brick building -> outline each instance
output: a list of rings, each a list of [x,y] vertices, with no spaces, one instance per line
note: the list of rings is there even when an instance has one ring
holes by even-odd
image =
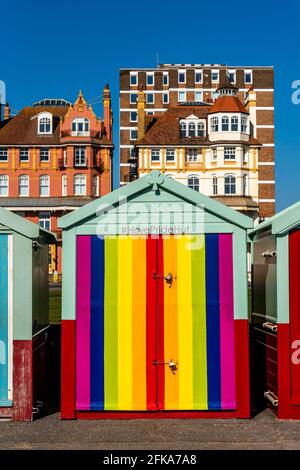
[[[120,69],[120,182],[122,186],[135,177],[135,145],[138,138],[138,96],[139,88],[142,84],[145,95],[145,108],[146,120],[153,115],[158,116],[163,114],[170,108],[179,106],[183,108],[188,103],[213,103],[219,95],[218,89],[227,74],[232,84],[237,88],[237,96],[243,104],[247,102],[246,106],[249,110],[250,126],[250,133],[261,145],[258,156],[257,166],[258,170],[258,198],[260,218],[270,217],[275,212],[274,148],[274,74],[273,67],[264,66],[260,67],[249,66],[249,67],[202,64],[161,64],[157,68],[137,69]]]
[[[0,205],[7,208],[57,234],[59,247],[51,246],[50,271],[61,270],[61,234],[57,227],[57,218],[111,191],[112,183],[112,115],[109,89],[106,85],[103,94],[104,119],[97,118],[91,106],[86,103],[81,91],[74,105],[64,100],[46,99],[25,108],[13,118],[9,117],[9,106],[5,106],[4,119],[0,124]]]

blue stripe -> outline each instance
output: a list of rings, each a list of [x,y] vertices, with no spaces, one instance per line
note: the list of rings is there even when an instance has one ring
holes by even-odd
[[[91,323],[91,340],[90,344],[91,354],[91,389],[90,394],[91,398],[91,402],[90,406],[92,410],[104,410],[104,269],[105,263],[104,240],[93,235],[91,238]]]
[[[219,243],[217,234],[208,234],[206,237],[206,301],[207,335],[207,365],[208,387],[208,409],[221,409],[221,380],[220,357],[220,321],[219,288]]]
[[[8,398],[8,235],[0,235],[0,405],[1,407],[1,402],[6,403]]]

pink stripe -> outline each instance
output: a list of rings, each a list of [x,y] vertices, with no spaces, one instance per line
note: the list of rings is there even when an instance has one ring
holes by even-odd
[[[233,265],[232,242],[232,235],[228,234],[221,234],[219,237],[219,270],[220,292],[220,342],[221,364],[221,397],[222,409],[234,409],[236,406],[235,379],[234,337],[234,317],[233,294]]]
[[[76,408],[81,410],[90,409],[90,303],[91,273],[90,265],[91,257],[91,236],[77,236],[77,281],[76,290],[77,294],[76,311]]]

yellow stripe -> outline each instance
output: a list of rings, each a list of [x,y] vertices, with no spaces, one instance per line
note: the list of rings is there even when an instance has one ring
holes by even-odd
[[[133,276],[134,282],[132,286],[132,333],[133,375],[132,379],[133,389],[133,410],[147,410],[146,391],[146,240],[141,238],[134,238],[133,243],[132,257],[133,261]]]
[[[170,288],[168,284],[164,283],[164,347],[165,363],[171,359],[177,363],[178,361],[178,339],[177,306],[177,279],[174,279],[173,283]],[[174,375],[167,365],[165,367],[165,409],[174,410],[178,410],[179,390],[179,375],[178,370]],[[169,238],[164,238],[164,274],[170,273],[177,277],[177,242],[173,235]]]
[[[187,236],[181,236],[177,242],[177,265],[178,301],[178,339],[179,359],[178,363],[179,385],[179,409],[184,410],[193,409],[193,351],[192,347],[193,343],[192,330],[192,307],[191,260],[190,241]]]
[[[129,236],[118,240],[118,251],[119,255],[118,266],[118,366],[119,410],[132,410],[132,240]]]

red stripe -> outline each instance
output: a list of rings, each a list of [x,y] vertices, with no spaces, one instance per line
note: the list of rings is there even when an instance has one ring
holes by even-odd
[[[13,343],[13,420],[20,421],[31,421],[32,419],[33,396],[32,383],[32,340],[14,340]]]
[[[248,320],[234,320],[235,342],[235,369],[237,412],[239,418],[250,418],[250,370],[249,363],[250,359],[249,352],[249,327]]]
[[[297,360],[291,363],[291,397],[293,402],[300,405],[300,363],[298,363],[299,359],[297,352],[299,350],[300,330],[300,297],[299,293],[300,283],[300,231],[298,230],[289,235],[289,291],[290,301],[290,340],[291,356],[293,352]]]
[[[156,366],[152,364],[156,359],[156,282],[153,276],[156,272],[156,244],[157,240],[148,235],[146,246],[147,266],[146,297],[147,295],[146,328],[146,365],[147,387],[147,410],[153,410],[157,409],[156,396]]]
[[[163,410],[165,406],[165,365],[163,364],[165,359],[164,356],[164,277],[159,277],[156,282],[157,294],[157,339],[156,337],[157,345],[157,358],[159,362],[157,369],[157,393],[158,409]],[[160,276],[164,275],[163,241],[162,235],[160,235],[157,244],[157,272]]]
[[[61,419],[75,419],[75,324],[75,320],[62,320],[62,336],[61,359]]]

